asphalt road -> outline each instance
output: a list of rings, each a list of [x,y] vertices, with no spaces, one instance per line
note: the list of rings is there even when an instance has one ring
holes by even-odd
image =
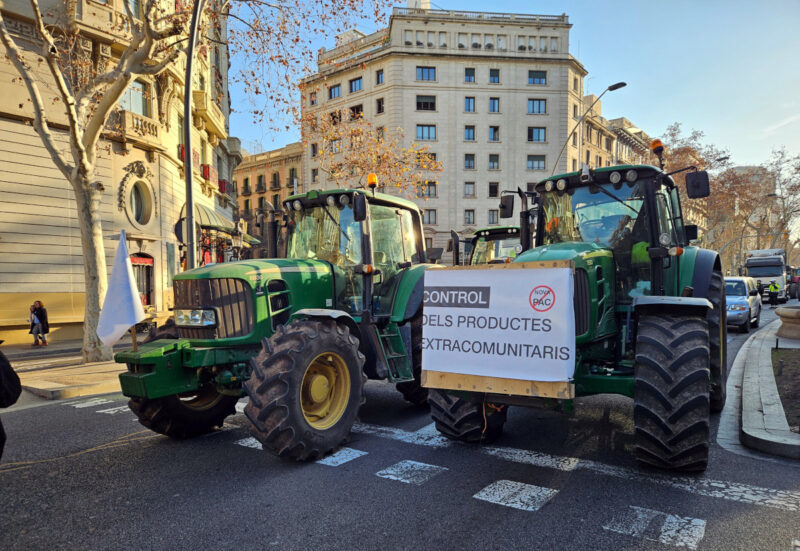
[[[408,406],[391,385],[370,382],[360,420],[346,448],[323,462],[299,464],[282,461],[252,446],[245,417],[237,414],[218,433],[179,443],[141,428],[119,394],[44,403],[28,399],[2,415],[9,439],[0,468],[0,549],[311,549],[721,549],[794,550],[800,537],[800,463],[766,457],[740,449],[725,449],[715,442],[720,415],[714,415],[714,444],[707,473],[697,477],[676,476],[639,468],[633,458],[632,400],[604,395],[577,400],[573,415],[512,407],[504,435],[493,446],[481,448],[450,443],[433,431],[427,411]],[[729,362],[748,336],[731,333]],[[764,323],[775,317],[765,310]]]

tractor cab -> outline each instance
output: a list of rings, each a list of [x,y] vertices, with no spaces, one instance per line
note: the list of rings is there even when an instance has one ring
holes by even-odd
[[[471,254],[469,260],[469,265],[504,263],[513,261],[521,250],[518,226],[502,226],[480,229],[475,232],[471,241]]]

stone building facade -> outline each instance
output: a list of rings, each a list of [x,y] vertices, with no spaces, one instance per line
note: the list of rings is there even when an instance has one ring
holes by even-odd
[[[569,18],[565,15],[533,15],[437,10],[423,2],[420,8],[394,8],[388,27],[368,36],[353,30],[338,37],[336,48],[318,53],[318,72],[303,81],[303,115],[323,115],[339,109],[359,110],[374,127],[390,129],[403,128],[407,139],[429,146],[444,170],[433,178],[438,179],[417,202],[424,212],[426,246],[445,247],[451,228],[469,236],[476,228],[503,223],[497,218],[500,192],[530,185],[554,173],[566,171],[580,160],[579,144],[570,142],[556,164],[560,149],[582,113],[583,81],[587,71],[569,52]],[[312,155],[313,144],[307,144],[303,158],[303,175],[308,188],[330,187]]]
[[[121,229],[125,230],[142,301],[154,315],[166,316],[172,304],[172,277],[181,270],[182,247],[173,229],[185,210],[184,170],[194,170],[197,219],[213,218],[216,228],[201,229],[199,259],[224,260],[228,255],[228,235],[218,228],[232,225],[233,201],[229,194],[233,169],[241,158],[238,139],[229,137],[228,59],[226,49],[221,44],[198,56],[193,94],[193,121],[183,121],[184,58],[180,59],[157,77],[140,77],[132,83],[108,125],[114,129],[101,138],[96,174],[105,189],[101,209],[106,259],[110,272]],[[27,308],[36,299],[44,302],[48,310],[53,341],[81,337],[84,309],[84,280],[80,236],[72,187],[57,169],[31,125],[32,110],[15,68],[8,59],[0,59],[0,176],[0,338],[12,343],[28,341]],[[42,12],[53,11],[82,33],[80,46],[91,52],[94,64],[114,64],[126,43],[114,31],[114,24],[125,20],[123,0],[61,2],[41,0]],[[2,3],[3,18],[29,60],[40,46],[28,2],[10,0]],[[51,128],[60,146],[68,149],[66,117],[57,104],[48,102]],[[38,81],[47,100],[56,93],[48,73],[40,71]],[[193,135],[193,151],[184,151],[182,125],[191,124]]]

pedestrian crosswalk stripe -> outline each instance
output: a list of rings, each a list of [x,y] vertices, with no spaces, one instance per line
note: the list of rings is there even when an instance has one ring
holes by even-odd
[[[437,475],[447,470],[447,468],[409,460],[404,460],[393,465],[376,473],[379,477],[398,481],[409,484],[420,485]]]
[[[261,444],[258,440],[253,437],[247,437],[249,438],[242,439],[235,442],[235,444],[246,447],[250,448],[259,449],[263,449]]]
[[[509,480],[499,480],[487,486],[473,496],[476,499],[504,506],[526,511],[537,511],[558,493],[557,490]]]
[[[667,473],[645,473],[635,468],[621,467],[591,460],[553,455],[511,448],[484,446],[474,450],[511,461],[564,471],[571,471],[580,469],[637,483],[651,483],[699,495],[789,511],[800,512],[800,491],[780,490],[701,477],[684,476]],[[444,446],[443,439],[430,435],[429,426],[415,432],[411,432],[396,428],[365,424],[355,424],[352,432],[374,435],[423,446],[438,448]]]
[[[367,452],[362,451],[346,447],[343,447],[334,453],[322,459],[316,461],[316,463],[333,467],[341,465],[364,455],[367,455]]]
[[[679,516],[641,507],[629,506],[627,510],[623,511],[602,527],[606,530],[646,540],[674,546],[696,549],[705,534],[706,521],[701,519]]]
[[[98,413],[103,413],[112,415],[128,411],[130,411],[129,405],[123,405],[125,406],[120,406],[107,409],[99,410],[95,411]]]

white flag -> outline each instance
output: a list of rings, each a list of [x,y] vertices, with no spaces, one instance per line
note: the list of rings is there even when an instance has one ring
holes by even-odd
[[[128,331],[130,327],[143,320],[145,316],[140,297],[133,274],[132,264],[128,255],[124,230],[122,230],[104,303],[100,315],[97,331],[97,335],[106,346],[112,346]]]

